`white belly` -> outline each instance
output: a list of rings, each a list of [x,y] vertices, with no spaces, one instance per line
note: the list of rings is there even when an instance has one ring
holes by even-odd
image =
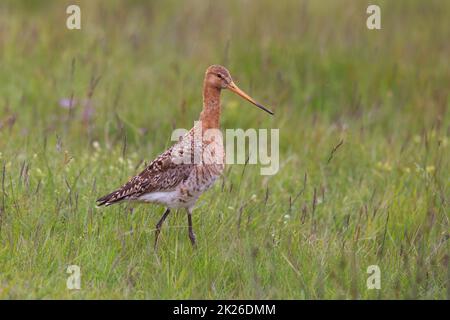
[[[224,167],[219,165],[217,166],[199,166],[195,168],[184,182],[177,186],[175,190],[169,191],[158,191],[150,192],[141,196],[135,200],[143,202],[160,204],[170,208],[192,208],[195,204],[200,195],[210,188],[218,178]]]
[[[143,195],[138,198],[139,201],[154,203],[158,203],[163,204],[169,207],[173,207],[176,203],[179,197],[179,193],[177,189],[176,191],[160,192],[154,192],[148,193]]]

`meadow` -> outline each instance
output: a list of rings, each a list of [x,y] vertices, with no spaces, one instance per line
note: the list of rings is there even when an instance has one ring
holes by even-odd
[[[368,30],[366,25],[368,1],[267,1],[5,1],[0,2],[0,298],[5,299],[270,299],[449,299],[450,97],[450,1],[372,1],[380,6],[382,30]],[[213,63],[226,65],[240,87],[276,112],[272,118],[227,91],[223,93],[222,127],[280,129],[280,170],[274,176],[261,176],[258,165],[228,165],[223,177],[199,201],[192,217],[199,247],[194,251],[189,241],[185,211],[170,215],[162,231],[158,251],[153,248],[155,225],[165,209],[157,206],[124,204],[97,209],[94,200],[124,183],[169,145],[173,128],[190,128],[198,118],[202,102],[201,92],[204,70]],[[81,30],[66,29],[66,6],[75,3],[81,7]],[[69,290],[66,286],[69,265],[81,267],[81,290]],[[382,289],[367,289],[368,266],[379,265]]]

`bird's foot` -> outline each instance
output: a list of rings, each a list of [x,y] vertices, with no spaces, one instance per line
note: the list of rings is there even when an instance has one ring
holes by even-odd
[[[154,248],[156,252],[159,237],[161,229],[161,226],[158,225],[157,224],[155,233]]]
[[[196,244],[196,236],[194,232],[192,231],[190,231],[189,233],[189,237],[192,245],[195,249],[197,247]]]

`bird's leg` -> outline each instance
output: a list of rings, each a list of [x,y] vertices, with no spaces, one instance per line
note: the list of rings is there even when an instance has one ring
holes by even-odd
[[[194,248],[196,247],[196,237],[194,231],[193,233],[192,218],[192,209],[187,209],[188,221],[189,236],[191,243]]]
[[[159,235],[161,230],[162,225],[169,214],[171,209],[167,208],[158,223],[157,223],[155,228],[156,228],[155,239],[154,246],[156,250]]]

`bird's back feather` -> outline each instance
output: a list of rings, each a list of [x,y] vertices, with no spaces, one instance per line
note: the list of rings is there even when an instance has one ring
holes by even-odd
[[[139,174],[130,179],[128,182],[118,189],[96,200],[98,206],[106,206],[126,200],[135,200],[144,195],[151,192],[168,191],[172,191],[182,182],[188,178],[194,167],[194,164],[188,164],[178,163],[174,161],[176,150],[185,150],[182,148],[174,148],[182,143],[182,140],[160,155],[154,160]],[[189,142],[187,138],[184,143]]]

